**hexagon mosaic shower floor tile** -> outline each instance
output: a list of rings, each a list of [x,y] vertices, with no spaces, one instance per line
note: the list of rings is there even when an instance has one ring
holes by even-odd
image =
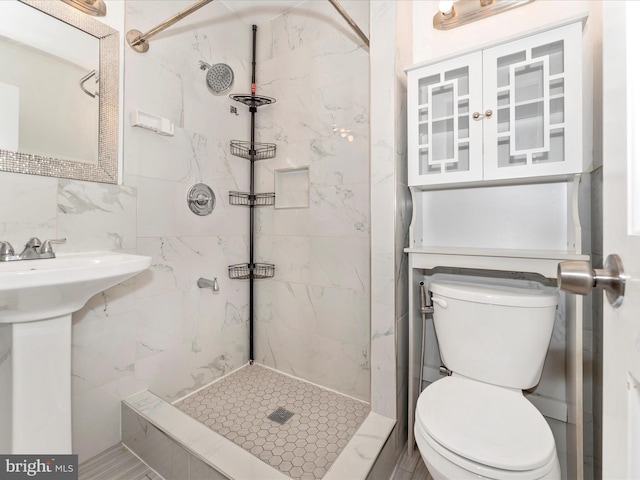
[[[250,452],[255,456],[294,479],[321,479],[369,413],[370,408],[368,404],[258,365],[248,365],[174,404],[181,410],[218,433]]]

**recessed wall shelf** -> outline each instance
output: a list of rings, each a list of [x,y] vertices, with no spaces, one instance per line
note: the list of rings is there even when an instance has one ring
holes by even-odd
[[[276,144],[270,143],[262,143],[254,142],[252,147],[250,141],[231,140],[230,145],[230,151],[232,155],[247,159],[248,160],[262,160],[274,158],[276,155]]]
[[[234,279],[249,279],[251,278],[256,279],[273,278],[275,271],[275,264],[255,263],[253,264],[237,264],[228,266],[229,278]]]
[[[275,193],[260,193],[252,195],[249,193],[245,192],[229,191],[229,201],[230,205],[249,206],[269,206],[274,204]]]
[[[310,190],[309,167],[304,167],[300,168],[274,170],[276,198],[275,209],[298,208],[309,208],[310,202]]]

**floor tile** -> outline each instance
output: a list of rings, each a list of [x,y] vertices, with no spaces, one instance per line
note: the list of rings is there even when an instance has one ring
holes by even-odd
[[[248,365],[177,403],[176,407],[293,479],[321,479],[369,413],[370,406],[363,402],[277,372],[259,365]],[[282,424],[267,418],[280,408],[292,413],[291,417]]]

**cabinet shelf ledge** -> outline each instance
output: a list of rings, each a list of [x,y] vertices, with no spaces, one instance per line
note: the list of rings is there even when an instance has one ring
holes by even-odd
[[[479,248],[450,247],[424,246],[422,247],[409,247],[404,249],[405,253],[465,256],[495,257],[516,258],[546,259],[553,260],[589,260],[589,255],[577,253],[569,251],[534,250],[501,249]]]

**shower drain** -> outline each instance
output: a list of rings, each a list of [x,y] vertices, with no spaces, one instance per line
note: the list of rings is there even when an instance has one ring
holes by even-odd
[[[280,407],[266,417],[269,419],[279,424],[284,425],[294,414],[294,413],[283,408]]]

